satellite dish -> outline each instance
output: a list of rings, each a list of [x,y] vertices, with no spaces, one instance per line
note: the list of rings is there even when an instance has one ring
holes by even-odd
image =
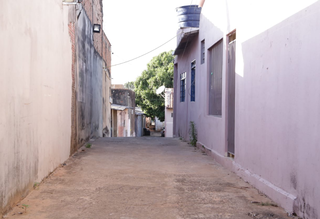
[[[158,95],[162,93],[165,89],[165,86],[163,86],[159,87],[156,91],[156,95],[157,93]]]

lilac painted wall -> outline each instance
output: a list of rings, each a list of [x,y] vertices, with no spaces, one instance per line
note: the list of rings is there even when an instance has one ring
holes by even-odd
[[[175,104],[176,109],[175,118],[176,123],[174,127],[176,135],[187,140],[189,139],[189,125],[192,120],[194,122],[198,131],[198,142],[210,149],[217,152],[222,155],[224,155],[225,129],[225,116],[223,112],[221,116],[216,116],[208,115],[208,82],[207,69],[208,65],[207,58],[208,60],[207,52],[205,63],[201,64],[200,59],[200,42],[205,38],[205,49],[206,51],[225,36],[223,32],[206,18],[204,15],[201,15],[200,29],[199,33],[188,45],[185,50],[185,52],[180,54],[176,57],[177,69],[175,73]],[[195,101],[190,101],[191,83],[191,63],[196,60],[195,98]],[[180,74],[186,72],[186,93],[185,102],[180,102]],[[223,75],[223,84],[225,80]],[[223,98],[225,93],[223,89]],[[222,109],[224,112],[224,103]],[[223,72],[225,68],[223,64]]]
[[[175,96],[174,115],[174,135],[188,140],[188,129],[190,121],[194,121],[198,130],[198,143],[209,149],[218,162],[228,167],[259,189],[290,212],[295,212],[300,216],[306,218],[320,218],[320,192],[320,166],[318,156],[320,152],[320,95],[320,61],[320,43],[319,38],[320,2],[309,0],[295,4],[288,8],[286,2],[264,1],[257,3],[253,1],[245,1],[252,6],[248,11],[245,5],[233,0],[226,1],[206,1],[202,10],[199,33],[185,49],[183,53],[178,54],[175,60],[176,65],[174,79]],[[235,138],[235,159],[227,158],[227,94],[227,35],[235,28],[237,32],[236,63]],[[222,80],[222,117],[208,116],[208,49],[222,38],[224,42]],[[190,102],[191,63],[196,59],[196,102]],[[185,102],[180,102],[180,75],[184,72],[188,73],[186,78],[187,86]],[[206,60],[204,64],[200,64],[200,45],[205,38]]]
[[[319,163],[320,145],[320,86],[320,51],[319,53],[320,43],[317,39],[320,37],[319,25],[320,15],[320,3],[318,2],[259,34],[241,42],[242,50],[239,55],[243,60],[243,77],[237,76],[236,145],[236,162],[253,173],[257,173],[260,177],[269,181],[276,186],[297,198],[293,201],[295,211],[304,214],[305,218],[320,218],[320,184],[320,167]],[[270,196],[279,202],[287,202],[283,205],[287,208],[292,204],[290,198],[272,192]]]

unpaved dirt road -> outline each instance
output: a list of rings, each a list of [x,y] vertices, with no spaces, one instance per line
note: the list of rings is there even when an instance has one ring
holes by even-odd
[[[92,147],[76,154],[66,161],[66,165],[60,167],[42,183],[38,188],[34,190],[10,212],[4,218],[27,219],[61,219],[65,218],[76,219],[80,218],[87,219],[114,219],[166,219],[227,218],[238,219],[261,218],[288,218],[283,209],[269,205],[271,201],[238,177],[215,163],[213,159],[203,154],[186,143],[178,139],[154,137],[147,137],[143,138],[102,138],[92,142]],[[26,212],[22,208],[24,204],[28,206]],[[268,205],[255,204],[251,201],[259,202]]]

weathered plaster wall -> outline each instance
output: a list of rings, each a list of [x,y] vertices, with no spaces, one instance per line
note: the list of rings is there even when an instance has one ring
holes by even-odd
[[[108,73],[110,72],[106,70],[106,67],[104,67],[102,86],[103,92],[103,133],[103,137],[111,137],[111,101],[110,103],[111,97],[111,74]]]
[[[134,137],[141,137],[143,136],[143,132],[144,124],[143,120],[145,116],[142,114],[138,114],[140,115],[136,115],[135,118],[135,130],[136,136]]]
[[[123,111],[119,110],[117,112],[117,126],[118,124],[117,131],[117,137],[133,137],[130,134],[130,113],[131,109],[124,109]]]
[[[126,111],[126,115],[124,118],[124,115],[118,111],[118,137],[131,137],[135,136],[135,94],[132,90],[126,89],[112,89],[112,97],[113,103],[119,105],[126,106],[129,108],[124,111]],[[126,135],[122,134],[126,132],[123,131],[123,121],[125,121],[127,133]],[[121,120],[122,122],[119,122],[120,117],[122,118]]]
[[[104,65],[103,60],[94,47],[93,42],[93,36],[94,34],[92,30],[93,27],[85,11],[83,11],[78,17],[76,24],[77,50],[77,115],[78,127],[77,140],[78,145],[82,144],[92,137],[102,137],[103,123],[103,115],[107,115],[102,110],[107,108],[102,106],[108,102],[103,102],[103,94],[105,97],[106,93],[104,91],[103,84],[108,85],[108,80],[105,75],[103,68]]]
[[[103,8],[102,0],[83,0],[81,4],[82,4],[82,6],[86,12],[87,16],[91,23],[92,24],[100,24],[102,29],[103,25],[103,13],[102,6]],[[102,56],[103,52],[103,48],[104,46],[103,41],[103,37],[104,33],[102,31],[99,33],[95,33],[93,36],[94,46],[97,52]]]
[[[70,153],[71,121],[71,65],[72,59],[70,38],[68,31],[68,9],[62,6],[61,2],[53,0],[45,1],[18,1],[2,1],[0,11],[0,47],[1,51],[0,66],[0,98],[1,102],[0,115],[0,214],[16,201],[22,198],[32,187],[35,182],[39,182],[59,165],[67,159]]]
[[[129,89],[112,89],[112,95],[113,103],[118,105],[127,106],[135,108],[135,95],[134,91],[133,91]]]

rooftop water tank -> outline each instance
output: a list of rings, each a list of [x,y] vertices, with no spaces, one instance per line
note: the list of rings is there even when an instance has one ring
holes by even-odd
[[[178,17],[178,23],[180,28],[193,27],[198,28],[200,19],[201,9],[198,5],[186,5],[188,6],[183,6],[176,8],[177,13]]]

